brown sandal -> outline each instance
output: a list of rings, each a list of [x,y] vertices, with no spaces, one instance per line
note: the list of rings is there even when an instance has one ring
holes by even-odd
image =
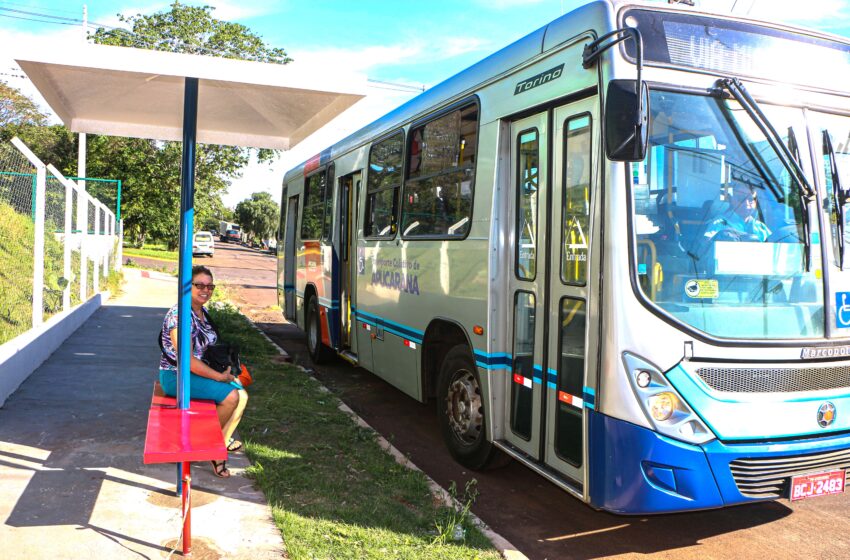
[[[231,475],[229,471],[226,466],[226,461],[211,461],[214,475],[220,478],[229,478]]]

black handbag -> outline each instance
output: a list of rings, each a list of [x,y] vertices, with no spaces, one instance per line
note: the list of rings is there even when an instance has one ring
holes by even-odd
[[[221,373],[226,371],[229,366],[231,375],[238,375],[241,370],[241,365],[239,359],[239,347],[226,343],[217,343],[207,347],[202,355],[201,360],[213,369]]]

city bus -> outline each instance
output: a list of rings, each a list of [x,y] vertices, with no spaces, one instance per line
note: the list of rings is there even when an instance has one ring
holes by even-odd
[[[336,355],[370,371],[420,402],[435,401],[442,435],[454,460],[473,470],[513,458],[592,507],[627,515],[708,509],[763,500],[806,499],[843,492],[850,463],[850,260],[846,250],[850,167],[850,41],[842,37],[703,10],[683,4],[599,0],[572,11],[434,87],[284,174],[277,292],[286,318],[304,329],[310,354],[317,362]]]

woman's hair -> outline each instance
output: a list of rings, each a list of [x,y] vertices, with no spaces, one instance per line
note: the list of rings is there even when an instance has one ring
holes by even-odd
[[[209,276],[213,278],[212,272],[206,266],[200,265],[195,265],[192,269],[192,276],[193,280],[198,274],[204,274]]]

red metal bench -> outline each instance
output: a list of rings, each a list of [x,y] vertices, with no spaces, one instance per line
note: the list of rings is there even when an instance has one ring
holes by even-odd
[[[144,464],[163,463],[182,463],[183,485],[182,493],[184,522],[183,533],[183,554],[188,554],[191,550],[191,536],[190,463],[197,461],[222,461],[227,459],[227,453],[214,401],[204,400],[191,400],[189,409],[178,409],[176,398],[165,395],[158,381],[155,383],[148,418],[144,452]]]

